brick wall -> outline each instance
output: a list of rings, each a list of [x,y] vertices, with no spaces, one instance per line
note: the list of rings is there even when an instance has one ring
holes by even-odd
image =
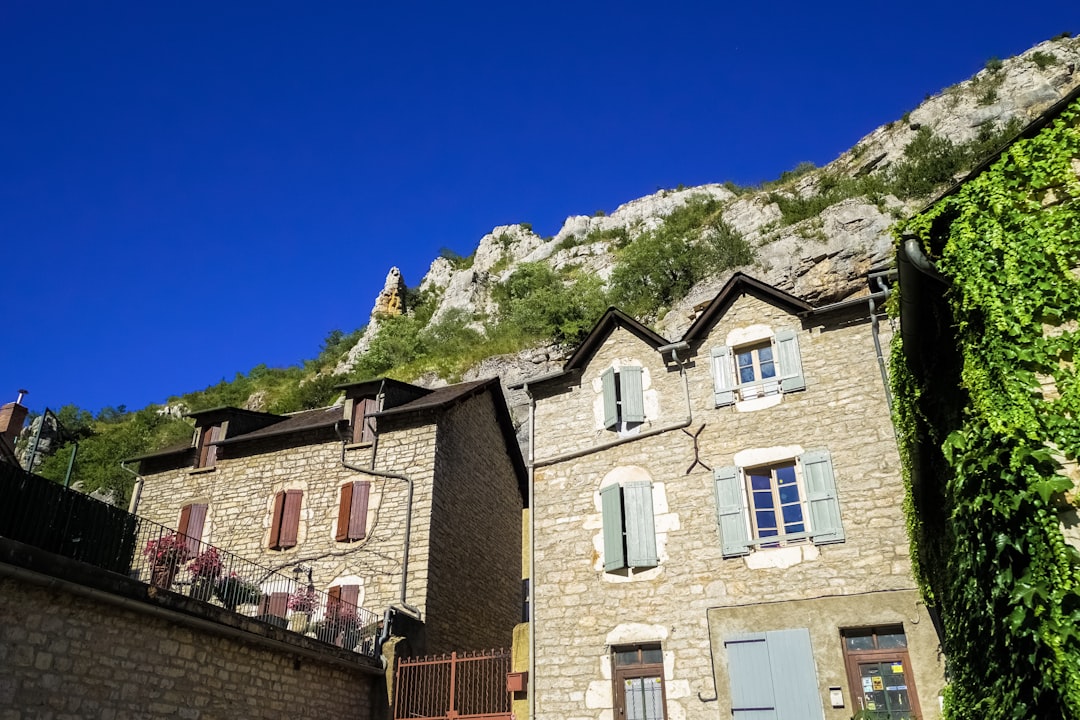
[[[133,718],[174,717],[195,720],[230,720],[247,717],[299,717],[372,718],[373,698],[382,677],[192,629],[171,621],[52,587],[43,587],[8,577],[0,578],[0,665],[0,719],[15,720],[34,718]]]

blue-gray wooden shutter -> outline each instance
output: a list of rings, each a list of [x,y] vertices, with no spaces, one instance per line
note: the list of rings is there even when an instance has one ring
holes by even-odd
[[[603,372],[601,378],[602,384],[604,411],[604,428],[611,429],[616,426],[618,422],[618,408],[616,394],[616,384],[615,372],[611,367]]]
[[[735,393],[736,381],[732,355],[732,348],[727,346],[712,347],[711,354],[712,373],[714,382],[714,393],[715,403],[717,407],[733,404],[736,400]]]
[[[652,493],[652,483],[644,481],[628,482],[623,484],[623,496],[626,539],[626,565],[633,568],[646,567],[655,567],[658,563],[653,512]]]
[[[830,453],[826,450],[811,450],[800,455],[809,509],[811,537],[816,544],[841,542],[845,539]]]
[[[825,720],[809,634],[806,628],[743,634],[727,637],[724,642],[727,653],[731,691],[732,715],[737,720]]]
[[[745,499],[746,495],[739,469],[733,466],[716,468],[714,472],[718,517],[723,557],[733,557],[745,555],[750,552],[750,535],[745,510]]]
[[[775,685],[784,689],[776,694],[775,703],[777,717],[781,720],[796,718],[803,720],[825,720],[809,633],[805,628],[765,632],[771,672]]]
[[[621,367],[619,374],[622,406],[622,421],[627,422],[644,422],[645,418],[644,413],[642,371],[642,367],[626,365]]]
[[[779,364],[782,392],[788,392],[805,389],[805,379],[803,373],[796,331],[789,329],[781,329],[775,333],[775,342]]]
[[[602,488],[600,492],[601,498],[604,548],[604,565],[605,571],[612,571],[621,569],[626,567],[626,560],[623,539],[624,534],[621,489],[619,485],[615,484]]]
[[[728,657],[728,670],[730,686],[732,716],[737,720],[780,720],[776,710],[776,695],[771,668],[769,648],[765,632],[735,636],[725,639],[724,644]]]

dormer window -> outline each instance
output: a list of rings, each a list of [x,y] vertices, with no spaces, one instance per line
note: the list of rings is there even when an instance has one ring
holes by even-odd
[[[715,407],[731,405],[737,402],[802,390],[806,388],[796,331],[784,328],[771,335],[742,344],[726,345],[713,348],[711,352]]]

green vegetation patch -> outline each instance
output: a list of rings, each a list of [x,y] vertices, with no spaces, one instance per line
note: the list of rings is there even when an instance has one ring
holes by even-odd
[[[951,285],[945,297],[952,315],[939,321],[958,342],[952,371],[912,377],[899,344],[894,347],[892,379],[901,452],[909,482],[908,509],[920,582],[926,596],[941,609],[950,677],[946,708],[948,719],[1080,718],[1080,555],[1063,537],[1058,513],[1076,500],[1073,483],[1061,470],[1080,456],[1080,376],[1074,363],[1080,355],[1080,281],[1074,271],[1080,264],[1080,181],[1072,165],[1080,155],[1080,101],[1034,138],[1016,142],[988,169],[924,213],[901,225],[896,236],[910,234],[943,249],[936,263]],[[935,471],[916,488],[910,487],[910,471],[922,446],[921,468],[933,464]],[[937,369],[950,353],[943,349],[925,360]],[[947,156],[954,152],[945,145],[925,143],[931,153]],[[948,379],[959,374],[961,387],[949,387]]]

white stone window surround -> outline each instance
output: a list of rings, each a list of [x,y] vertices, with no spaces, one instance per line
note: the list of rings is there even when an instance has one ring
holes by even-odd
[[[678,679],[674,652],[663,645],[669,640],[671,627],[663,624],[621,623],[610,630],[605,638],[604,652],[597,657],[600,673],[599,679],[590,681],[584,696],[584,704],[586,708],[602,711],[599,717],[610,717],[614,707],[612,679],[613,673],[611,647],[658,643],[663,651],[665,693],[668,701],[667,711],[669,720],[676,720],[684,717],[681,701],[691,696],[690,680]]]
[[[657,578],[663,571],[664,565],[669,559],[666,549],[669,533],[681,529],[681,523],[678,514],[671,512],[666,495],[666,483],[654,481],[648,471],[639,466],[621,466],[609,471],[601,481],[593,495],[595,513],[584,516],[584,528],[593,532],[594,561],[593,568],[598,574],[603,582],[620,583],[649,580]],[[608,486],[629,482],[647,482],[652,482],[653,519],[658,563],[656,567],[639,570],[629,570],[625,575],[605,572],[603,520],[600,490]]]
[[[780,355],[776,340],[778,329],[762,322],[730,330],[724,340],[725,347],[729,349],[730,357],[714,358],[710,365],[710,371],[713,377],[714,388],[725,383],[718,382],[718,372],[730,373],[728,387],[734,394],[734,402],[721,403],[717,400],[717,406],[732,404],[737,412],[752,412],[776,406],[783,401],[781,362]],[[774,378],[760,379],[745,383],[739,382],[736,354],[767,343],[771,346],[775,373]],[[722,372],[716,365],[717,361],[727,363],[728,367]]]
[[[598,369],[590,383],[594,394],[593,403],[594,427],[598,436],[609,432],[605,425],[605,408],[602,376],[609,368],[618,374],[623,366],[635,366],[641,368],[642,401],[645,420],[641,423],[627,423],[620,420],[617,432],[620,437],[630,437],[638,434],[642,425],[654,423],[659,416],[659,393],[652,387],[650,371],[640,359],[625,357],[616,359],[609,364]]]
[[[820,553],[817,547],[811,543],[798,544],[767,548],[758,548],[743,558],[750,569],[776,568],[787,568],[807,561],[819,559]],[[806,451],[802,445],[794,445],[747,449],[735,453],[733,460],[735,465],[741,468],[749,468],[774,465],[794,460]],[[806,500],[801,467],[796,461],[796,473],[800,486],[801,497],[804,505]],[[753,509],[748,497],[746,512],[747,527],[753,527],[749,514]],[[744,472],[741,479],[743,491],[749,494],[746,476]],[[804,507],[805,522],[810,523]]]

